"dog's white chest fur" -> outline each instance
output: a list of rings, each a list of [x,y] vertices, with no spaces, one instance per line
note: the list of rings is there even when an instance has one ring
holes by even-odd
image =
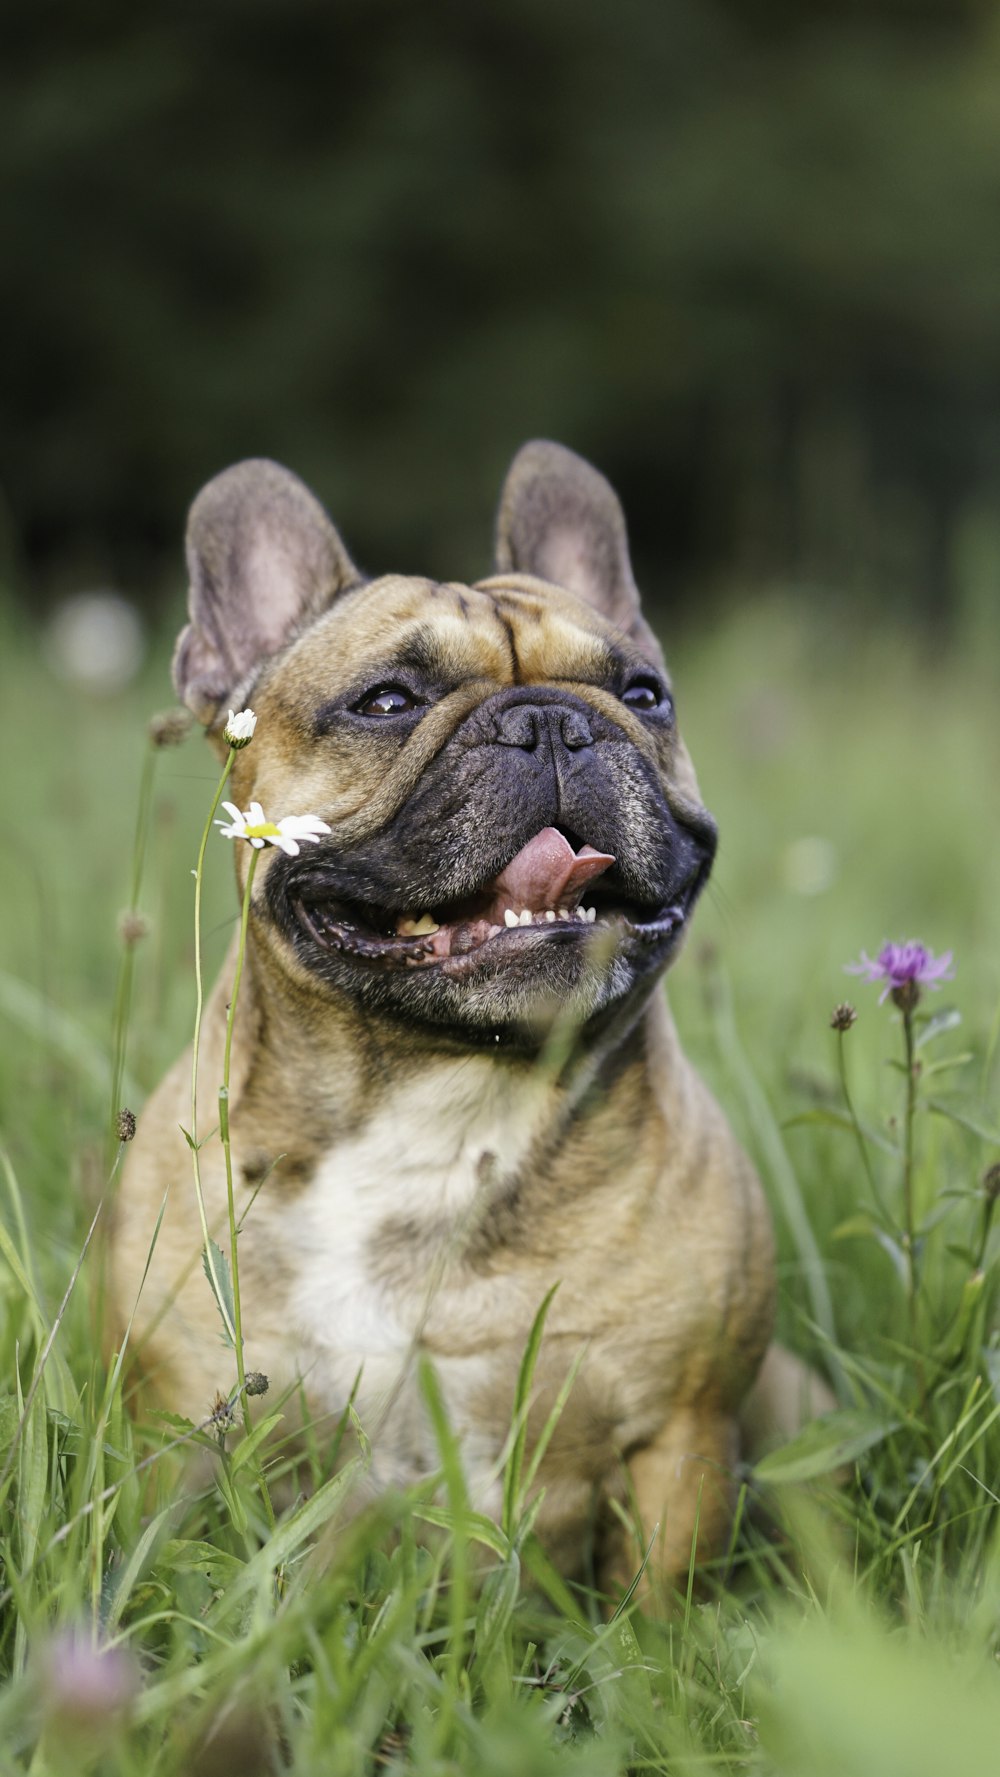
[[[531,1138],[530,1086],[491,1059],[476,1056],[432,1066],[390,1096],[359,1134],[336,1147],[320,1164],[295,1209],[296,1285],[291,1340],[311,1398],[338,1415],[361,1373],[357,1403],[362,1422],[375,1438],[389,1406],[399,1415],[401,1394],[412,1392],[414,1359],[451,1250],[476,1215],[493,1177],[514,1172]],[[406,1282],[392,1283],[378,1262],[378,1242],[392,1224],[428,1259],[415,1266]],[[461,1420],[461,1396],[475,1388],[486,1358],[438,1361],[439,1375],[449,1403]],[[475,1467],[475,1453],[466,1448],[466,1461]]]

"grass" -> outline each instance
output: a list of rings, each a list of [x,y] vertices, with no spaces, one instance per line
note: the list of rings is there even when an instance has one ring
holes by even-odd
[[[108,1179],[108,1109],[122,1099],[135,1109],[191,1033],[191,868],[217,771],[198,739],[149,759],[144,722],[167,698],[164,647],[129,692],[99,704],[50,681],[29,631],[3,618],[0,738],[8,768],[4,917],[0,931],[0,1665],[0,1771],[189,1774],[270,1770],[603,1777],[615,1772],[966,1775],[994,1770],[1000,1729],[1000,1351],[996,1342],[997,1240],[982,1177],[1000,1157],[997,1046],[1000,969],[995,648],[988,641],[947,651],[885,629],[865,633],[778,601],[743,612],[673,650],[682,723],[724,838],[715,880],[670,990],[684,1039],[758,1163],[774,1207],[780,1250],[782,1336],[836,1380],[839,1416],[749,1476],[727,1575],[711,1570],[662,1625],[627,1609],[608,1622],[587,1590],[567,1590],[531,1540],[531,1452],[512,1434],[502,1527],[469,1513],[458,1452],[429,1371],[424,1393],[438,1429],[440,1476],[331,1538],[350,1475],[317,1443],[310,1492],[269,1528],[256,1482],[258,1449],[240,1429],[195,1433],[209,1460],[194,1479],[181,1426],[133,1424],[103,1347],[100,1246],[107,1204],[74,1288],[75,1269]],[[900,1188],[905,1092],[899,1012],[841,971],[860,950],[908,935],[956,952],[958,979],[919,1012],[960,1011],[962,1023],[929,1031],[914,1123],[917,1291],[908,1290]],[[151,810],[140,903],[151,933],[124,954],[116,917],[130,902],[136,803],[145,771]],[[207,871],[203,917],[209,978],[239,917],[226,859]],[[860,1017],[841,1039],[828,1028],[831,1007],[849,996]],[[822,1498],[800,1480],[842,1463],[841,1489]],[[131,1004],[125,1053],[115,1053],[115,992]],[[845,1116],[837,1042],[865,1144]],[[284,1462],[279,1427],[265,1457],[271,1478]],[[344,1426],[344,1445],[363,1461],[363,1428]]]

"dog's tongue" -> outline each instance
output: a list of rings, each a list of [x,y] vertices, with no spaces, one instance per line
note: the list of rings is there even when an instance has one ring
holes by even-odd
[[[557,907],[576,908],[587,883],[615,864],[614,855],[600,853],[590,845],[584,845],[577,854],[563,835],[554,827],[545,827],[524,846],[493,883],[500,920],[505,908],[538,912]]]

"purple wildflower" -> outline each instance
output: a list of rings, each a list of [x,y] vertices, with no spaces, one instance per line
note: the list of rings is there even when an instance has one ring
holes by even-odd
[[[138,1670],[131,1656],[122,1648],[94,1645],[83,1631],[63,1628],[41,1651],[39,1662],[44,1712],[64,1730],[98,1731],[111,1727],[126,1710],[135,1697],[139,1682]]]
[[[918,942],[910,941],[900,944],[886,943],[873,961],[863,950],[860,961],[846,966],[846,972],[862,976],[869,982],[885,982],[879,1001],[881,1005],[890,994],[901,992],[912,994],[921,986],[936,988],[944,981],[953,979],[952,954],[949,950],[936,959],[933,953]]]

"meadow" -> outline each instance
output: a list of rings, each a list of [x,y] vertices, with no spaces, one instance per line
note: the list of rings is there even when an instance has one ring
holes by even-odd
[[[1000,1171],[1000,884],[998,644],[986,626],[945,640],[786,594],[745,604],[667,644],[683,729],[722,835],[718,866],[668,990],[684,1040],[757,1163],[772,1205],[779,1245],[781,1337],[829,1378],[838,1413],[745,1470],[729,1556],[689,1583],[660,1623],[626,1599],[612,1615],[588,1587],[569,1588],[547,1566],[531,1535],[530,1461],[512,1420],[504,1525],[479,1522],[465,1504],[460,1456],[427,1377],[428,1410],[438,1413],[441,1477],[333,1535],[351,1475],[315,1446],[310,1489],[268,1526],[255,1481],[258,1459],[275,1475],[284,1462],[279,1423],[267,1444],[128,1415],[129,1375],[105,1348],[101,1249],[120,1153],[107,1130],[121,1104],[135,1111],[190,1035],[194,1001],[191,868],[218,772],[199,735],[160,750],[148,741],[148,716],[170,702],[166,633],[129,689],[102,700],[52,679],[26,622],[0,615],[0,750],[7,776],[0,971],[0,1772],[142,1774],[415,1772],[421,1777],[610,1777],[610,1773],[786,1773],[790,1777],[968,1777],[995,1770],[1000,1729],[1000,1350],[997,1332]],[[954,978],[909,1013],[916,1068],[904,1067],[905,1011],[844,965],[905,938],[954,955]],[[214,975],[238,918],[228,849],[210,850],[205,885],[206,974]],[[120,914],[143,912],[147,935],[123,941]],[[364,1463],[364,1428],[345,1427],[353,1462]],[[210,1460],[194,1479],[184,1457],[195,1442]],[[847,1000],[858,1018],[838,1033],[830,1014]]]

